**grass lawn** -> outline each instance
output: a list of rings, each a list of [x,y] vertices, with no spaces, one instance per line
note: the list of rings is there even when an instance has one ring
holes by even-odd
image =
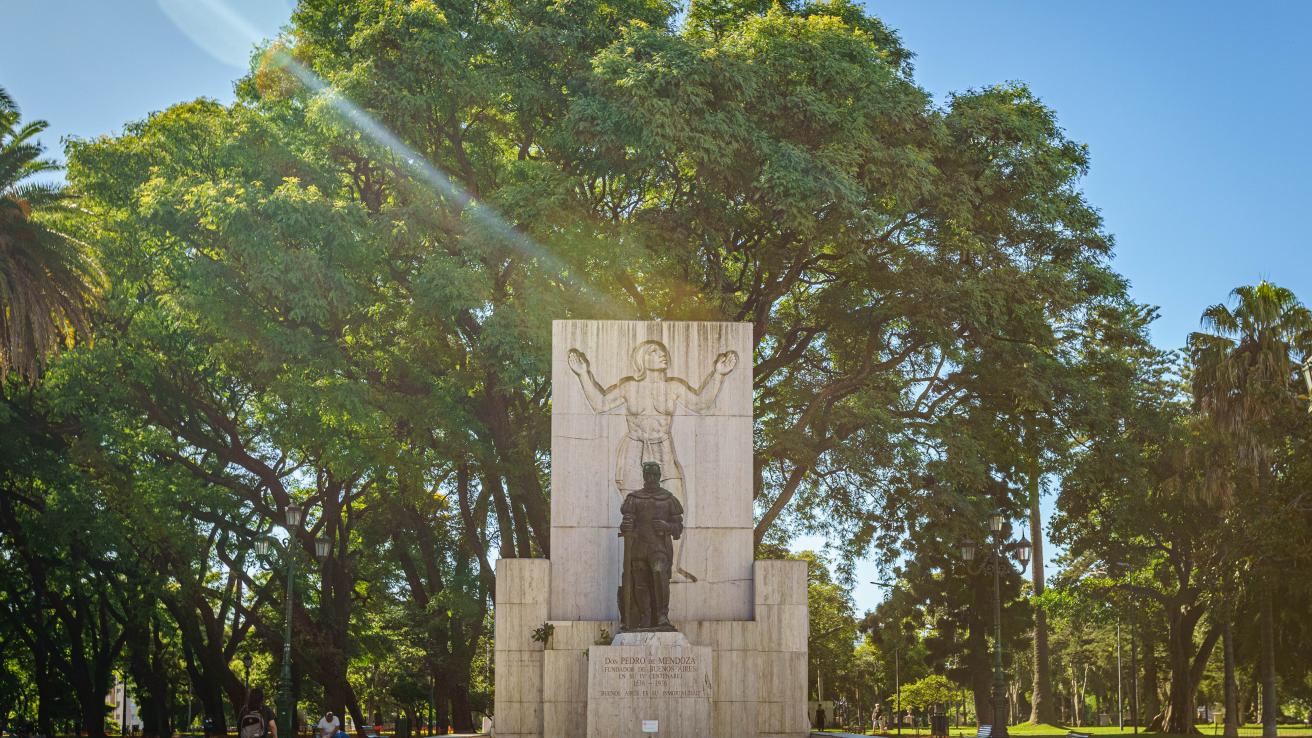
[[[1074,730],[1078,732],[1091,734],[1100,738],[1132,738],[1137,735],[1142,735],[1148,738],[1171,738],[1171,734],[1141,732],[1136,735],[1132,729],[1121,730],[1114,726],[1103,727],[1089,726],[1078,728],[1064,728],[1059,726],[1043,724],[1021,724],[1008,727],[1009,734],[1031,738],[1064,738],[1069,731]],[[1302,725],[1280,725],[1277,733],[1282,738],[1312,738],[1312,726]],[[1239,728],[1240,738],[1253,738],[1261,736],[1261,725],[1246,725]],[[1200,725],[1197,726],[1203,736],[1222,736],[1222,725]],[[902,733],[903,738],[928,738],[928,728],[917,729],[903,728]],[[976,734],[975,729],[953,728],[949,731],[951,738],[973,738]],[[834,728],[823,732],[855,732]],[[896,731],[886,735],[896,736]]]

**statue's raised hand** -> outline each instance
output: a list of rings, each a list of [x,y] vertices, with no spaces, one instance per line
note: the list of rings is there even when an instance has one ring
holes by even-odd
[[[715,371],[721,375],[726,375],[734,370],[738,361],[738,354],[734,351],[727,351],[718,355],[715,361]]]
[[[586,356],[582,352],[575,349],[570,349],[567,353],[567,363],[572,372],[580,376],[589,370],[589,362]]]

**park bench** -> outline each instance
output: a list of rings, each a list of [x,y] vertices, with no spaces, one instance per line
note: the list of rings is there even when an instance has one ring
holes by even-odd
[[[979,725],[976,738],[990,738],[992,729],[991,725]]]

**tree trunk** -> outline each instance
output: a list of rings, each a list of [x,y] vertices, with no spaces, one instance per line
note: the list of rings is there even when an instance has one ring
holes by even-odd
[[[36,646],[34,656],[36,669],[35,674],[38,693],[37,716],[37,725],[44,736],[54,736],[54,731],[51,709],[54,705],[55,684],[50,661],[50,643],[49,634],[45,628],[41,628],[33,635]]]
[[[991,697],[992,675],[993,671],[988,638],[989,622],[984,613],[991,612],[993,590],[991,577],[981,575],[973,578],[972,585],[973,604],[969,612],[966,656],[971,690],[976,714],[977,725],[994,725],[994,712]]]
[[[358,699],[352,694],[350,700],[346,705],[346,711],[351,717],[356,729],[357,735],[362,736],[366,735],[366,718],[362,710]]]
[[[1082,713],[1079,702],[1079,693],[1078,682],[1073,665],[1071,671],[1071,689],[1070,693],[1071,703],[1070,707],[1072,711],[1071,723],[1076,727],[1082,727]]]
[[[1153,725],[1160,731],[1161,708],[1159,686],[1160,688],[1158,664],[1156,656],[1156,643],[1154,625],[1150,623],[1139,629],[1142,635],[1143,658],[1142,714],[1149,723],[1151,730]]]
[[[993,707],[991,699],[991,682],[990,669],[972,670],[971,681],[972,693],[978,725],[993,725]]]
[[[206,731],[206,735],[213,734],[226,735],[226,719],[227,711],[223,693],[217,684],[205,678],[197,655],[186,638],[186,628],[179,628],[182,634],[184,665],[193,689],[193,696],[201,702],[202,715],[213,721],[213,729]],[[231,702],[231,710],[235,716],[246,705],[244,699]]]
[[[450,701],[449,689],[446,683],[439,681],[434,685],[434,720],[438,735],[445,734],[450,726],[450,714],[448,708]]]
[[[458,733],[475,731],[468,688],[466,684],[457,684],[452,687],[451,692],[452,727]]]
[[[1222,630],[1224,667],[1223,682],[1225,719],[1224,732],[1225,738],[1238,738],[1238,720],[1237,693],[1232,627],[1228,616]]]
[[[1274,618],[1272,596],[1269,589],[1262,593],[1260,626],[1261,630],[1262,704],[1262,738],[1276,738],[1277,732],[1278,702],[1276,692],[1275,648],[1274,639]]]
[[[1249,719],[1252,712],[1254,703],[1257,697],[1257,681],[1254,674],[1250,671],[1249,677],[1243,690],[1239,693],[1238,716],[1238,721],[1241,726],[1249,722]]]
[[[1168,637],[1168,647],[1171,669],[1169,696],[1163,727],[1164,732],[1176,734],[1188,734],[1198,732],[1194,725],[1195,690],[1192,675],[1194,650],[1193,634],[1200,612],[1190,609],[1183,609],[1171,613]]]
[[[106,707],[102,694],[99,704],[89,698],[84,694],[78,693],[79,709],[88,738],[106,738],[105,727]],[[126,683],[124,688],[126,700]]]
[[[1048,631],[1045,612],[1040,608],[1034,609],[1033,667],[1033,692],[1029,722],[1053,724],[1057,722],[1053,700],[1049,661]],[[1030,490],[1030,534],[1032,546],[1032,574],[1033,592],[1036,600],[1043,595],[1045,588],[1043,544],[1043,530],[1040,507],[1040,484],[1037,460],[1029,476]]]

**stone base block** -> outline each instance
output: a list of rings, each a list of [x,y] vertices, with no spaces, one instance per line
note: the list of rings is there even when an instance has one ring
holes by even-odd
[[[542,644],[532,639],[533,630],[545,624],[550,588],[550,562],[545,559],[502,559],[497,562],[497,600],[494,614],[495,630],[495,686],[494,724],[498,736],[544,737],[543,673],[544,653]]]
[[[649,645],[594,646],[588,650],[589,669],[587,715],[587,738],[645,738],[652,733],[670,738],[703,738],[714,735],[712,721],[712,649],[703,646],[663,645],[662,641],[673,641],[677,633],[624,635],[661,636],[665,638],[648,638]]]
[[[699,738],[802,738],[810,733],[807,718],[807,638],[806,563],[801,561],[756,561],[753,576],[753,620],[675,620],[678,633],[625,633],[617,642],[618,623],[613,620],[552,620],[553,634],[545,645],[531,639],[532,630],[542,625],[549,594],[550,561],[521,559],[498,561],[498,598],[496,658],[496,734],[501,738],[589,738],[629,735],[641,736],[642,718],[660,720],[658,735],[695,735]],[[671,708],[673,717],[634,717],[634,712],[620,712],[611,694],[603,703],[591,699],[598,651],[633,642],[627,648],[661,651],[679,647],[705,654],[704,709]],[[661,711],[660,699],[647,696],[652,710]],[[636,733],[613,727],[625,721]]]

